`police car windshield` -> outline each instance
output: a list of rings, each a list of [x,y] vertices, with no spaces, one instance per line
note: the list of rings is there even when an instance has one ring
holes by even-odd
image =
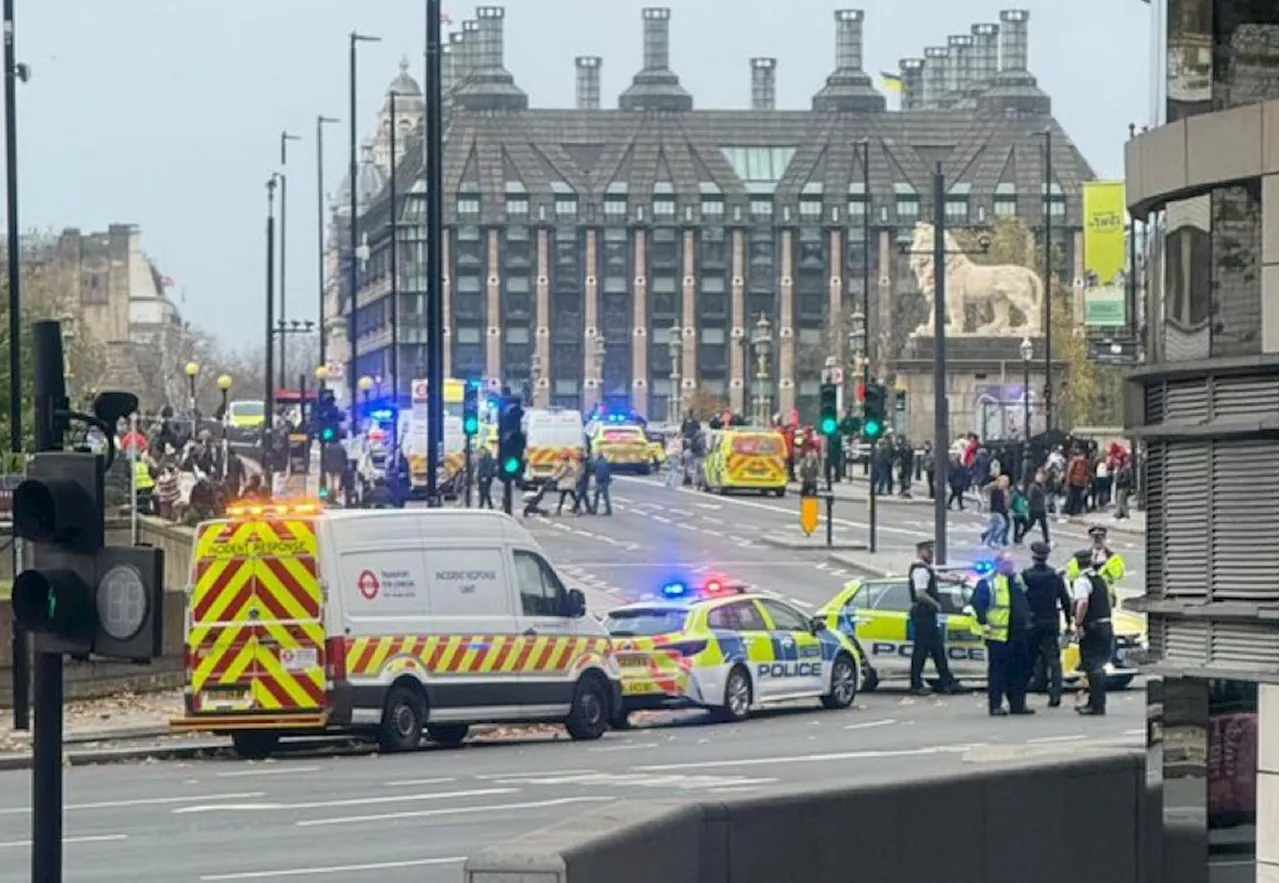
[[[642,609],[619,610],[612,612],[605,618],[605,626],[611,635],[623,637],[648,636],[678,632],[684,629],[688,613],[684,610],[669,608],[646,608]]]

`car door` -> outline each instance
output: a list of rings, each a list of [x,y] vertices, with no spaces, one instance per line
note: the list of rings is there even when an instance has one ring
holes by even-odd
[[[741,643],[741,656],[748,668],[753,685],[753,697],[757,702],[770,698],[772,689],[776,692],[777,683],[770,676],[770,667],[774,660],[773,638],[762,610],[754,599],[740,599],[719,606],[708,614],[708,625],[721,641],[721,651],[727,656],[735,655],[731,652],[731,645],[720,637],[725,631],[732,632]]]
[[[513,554],[513,570],[519,594],[516,624],[520,640],[520,653],[516,669],[522,685],[522,705],[540,713],[552,706],[569,706],[574,686],[569,669],[577,655],[574,649],[582,619],[567,617],[567,590],[542,555],[530,550],[514,549]]]
[[[942,581],[938,587],[942,603],[944,649],[953,672],[959,676],[970,677],[986,677],[986,650],[980,629],[973,628],[974,618],[964,610],[969,603],[970,591],[963,583]]]
[[[821,641],[812,629],[809,617],[789,605],[773,599],[764,599],[759,602],[769,618],[776,659],[770,674],[779,681],[780,693],[789,694],[825,692]]]
[[[859,641],[872,667],[880,678],[905,677],[909,673],[912,639],[909,612],[911,604],[910,592],[905,577],[868,581],[863,585],[869,594],[870,609],[860,608],[857,613],[857,632]]]

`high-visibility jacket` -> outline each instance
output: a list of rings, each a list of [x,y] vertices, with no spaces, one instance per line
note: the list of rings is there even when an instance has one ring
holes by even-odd
[[[1011,609],[1010,585],[1008,576],[996,575],[990,583],[990,606],[986,612],[986,622],[983,634],[987,641],[1008,642]]]
[[[147,463],[143,460],[137,460],[134,464],[134,478],[135,486],[138,491],[144,491],[151,490],[155,485],[155,481],[151,474]]]
[[[1093,568],[1108,586],[1111,604],[1115,606],[1117,602],[1116,587],[1119,581],[1124,578],[1126,571],[1124,560],[1118,553],[1111,552],[1104,563]],[[1081,572],[1080,566],[1073,557],[1068,563],[1065,574],[1068,585],[1072,585]]]

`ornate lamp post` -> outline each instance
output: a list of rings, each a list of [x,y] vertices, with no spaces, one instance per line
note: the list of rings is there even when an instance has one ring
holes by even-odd
[[[762,312],[755,326],[752,338],[752,344],[756,359],[756,376],[755,421],[758,426],[767,426],[769,422],[769,415],[771,408],[771,398],[768,387],[770,376],[769,364],[772,346],[772,330],[767,316]]]
[[[1019,347],[1023,365],[1023,455],[1022,478],[1026,480],[1031,464],[1030,440],[1031,432],[1030,401],[1030,367],[1034,352],[1033,344],[1028,337],[1024,337]]]
[[[185,365],[184,371],[188,379],[189,402],[192,413],[195,416],[196,408],[196,379],[200,372],[200,365],[193,361]]]
[[[375,379],[368,375],[363,375],[358,378],[357,387],[360,392],[363,405],[367,415],[369,408],[369,403],[370,395],[375,385]],[[358,428],[359,424],[353,408],[353,412],[351,416],[351,424],[353,429],[353,433],[358,432]]]
[[[228,457],[229,453],[227,433],[227,424],[228,396],[233,384],[233,378],[227,374],[221,374],[216,381],[221,399],[221,417],[222,479],[226,479],[228,472]]]
[[[596,402],[590,404],[602,403],[604,394],[603,389],[606,347],[603,335],[597,332],[592,340],[591,349],[593,376],[597,391]]]
[[[669,334],[668,349],[670,360],[670,371],[669,378],[670,388],[668,397],[667,420],[669,424],[674,425],[679,424],[682,401],[681,382],[682,330],[677,320],[673,321]]]
[[[326,389],[326,384],[329,377],[329,371],[326,365],[321,364],[314,369],[314,376],[317,382],[318,390],[322,391]]]
[[[538,405],[539,397],[538,391],[541,385],[543,373],[543,366],[541,356],[535,353],[531,356],[530,363],[530,384],[529,401],[530,405],[535,407]]]

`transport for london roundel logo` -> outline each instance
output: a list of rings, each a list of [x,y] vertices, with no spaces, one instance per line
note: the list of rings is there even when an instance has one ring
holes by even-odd
[[[377,576],[371,570],[365,570],[360,573],[357,582],[357,586],[361,594],[368,600],[373,600],[377,596],[380,586]]]

